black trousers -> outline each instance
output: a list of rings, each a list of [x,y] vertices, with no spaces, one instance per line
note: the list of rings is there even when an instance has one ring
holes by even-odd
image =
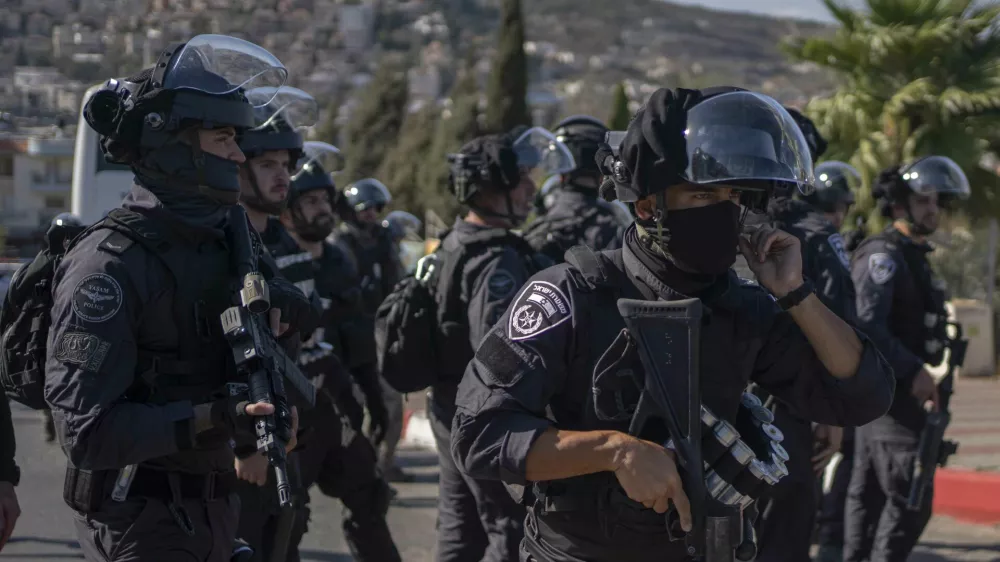
[[[854,428],[844,428],[844,440],[841,450],[842,458],[835,470],[829,492],[824,495],[821,501],[820,513],[817,520],[818,526],[818,545],[842,548],[844,543],[844,529],[845,509],[851,474],[853,470],[855,441]]]
[[[167,502],[157,498],[129,497],[125,502],[117,502],[106,499],[97,511],[89,514],[74,512],[77,536],[86,561],[94,562],[229,562],[235,540],[240,501],[234,493],[228,497],[211,501],[184,499],[181,503],[189,518],[194,532],[190,535],[179,525]]]
[[[524,508],[513,500],[502,483],[498,481],[481,481],[472,479],[460,472],[451,455],[451,413],[428,403],[430,421],[439,455],[440,473],[437,524],[437,562],[519,562],[519,546],[523,536]]]
[[[818,504],[816,491],[817,477],[812,469],[813,435],[811,423],[792,416],[780,402],[775,408],[775,424],[783,433],[785,438],[782,444],[791,456],[787,466],[790,473],[776,485],[771,495],[760,502],[760,513],[756,525],[758,537],[758,562],[811,562],[809,553]]]
[[[844,562],[905,562],[918,541],[931,516],[933,489],[928,489],[921,511],[910,511],[906,506],[912,479],[912,470],[917,454],[917,444],[888,442],[878,439],[878,435],[867,426],[857,429],[855,439],[855,458],[849,486],[845,514]]]
[[[287,558],[289,562],[299,562],[298,546],[307,530],[310,515],[308,490],[315,484],[323,494],[340,499],[344,507],[342,527],[346,541],[354,559],[360,562],[397,562],[401,559],[386,522],[386,515],[390,501],[389,488],[376,467],[376,453],[371,443],[360,433],[353,430],[348,419],[324,402],[308,413],[308,418],[303,418],[311,429],[303,438],[303,446],[295,452],[304,503],[296,517]],[[273,475],[269,475],[269,485],[264,488],[242,482],[241,496],[245,505],[240,517],[240,536],[255,548],[254,562],[266,562],[279,522],[276,494],[273,485]]]

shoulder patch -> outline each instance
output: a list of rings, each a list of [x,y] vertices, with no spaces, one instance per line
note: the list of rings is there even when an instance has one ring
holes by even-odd
[[[133,245],[134,241],[127,236],[117,231],[112,231],[109,235],[105,237],[98,247],[100,250],[117,255],[121,255]]]
[[[524,288],[512,307],[508,327],[508,338],[513,341],[528,339],[558,326],[572,317],[569,300],[559,288],[551,283],[543,281],[532,281]]]
[[[490,277],[487,282],[488,288],[488,292],[490,299],[497,300],[502,300],[508,298],[517,288],[516,281],[511,273],[503,269],[497,269]]]
[[[829,236],[828,241],[831,247],[845,268],[850,268],[850,259],[847,251],[846,250],[846,245],[840,233],[835,233]]]
[[[57,343],[54,355],[57,360],[79,365],[90,371],[98,371],[104,360],[110,348],[110,343],[102,340],[95,335],[81,332],[68,332],[63,334]]]
[[[83,320],[93,323],[105,322],[115,316],[121,308],[123,300],[123,292],[118,282],[112,276],[102,273],[94,273],[83,278],[74,288],[72,300],[72,307],[77,316]]]
[[[876,253],[869,256],[868,264],[870,277],[873,282],[879,285],[885,284],[893,277],[896,270],[896,264],[890,255],[885,253]]]

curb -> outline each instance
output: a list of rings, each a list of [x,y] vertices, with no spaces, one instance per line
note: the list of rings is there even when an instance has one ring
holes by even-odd
[[[937,470],[934,483],[934,496],[933,509],[935,514],[945,514],[959,520],[977,524],[1000,525],[1000,473],[941,468]]]

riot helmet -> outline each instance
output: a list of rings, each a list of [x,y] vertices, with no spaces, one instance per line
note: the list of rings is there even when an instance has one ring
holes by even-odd
[[[804,200],[823,212],[828,213],[836,213],[842,205],[849,209],[855,202],[854,192],[860,188],[862,179],[860,174],[852,165],[839,161],[828,161],[815,166],[815,190],[811,195],[802,196]]]
[[[327,238],[335,225],[335,211],[339,204],[340,195],[331,174],[340,169],[343,162],[340,150],[336,147],[324,142],[310,141],[303,144],[302,153],[296,172],[292,176],[287,208],[285,212],[290,222],[289,228],[305,240],[317,242]],[[303,196],[321,189],[326,192],[331,208],[331,214],[327,217],[322,216],[306,217],[299,203]]]
[[[536,178],[568,173],[575,168],[575,162],[571,153],[551,132],[538,127],[514,131],[518,134],[489,135],[475,139],[463,146],[459,153],[448,155],[449,167],[449,189],[459,202],[468,206],[479,215],[504,219],[516,226],[524,222],[528,215],[515,212],[511,194],[525,178],[533,182]],[[476,194],[484,191],[502,193],[506,200],[506,213],[486,208],[477,202]]]
[[[71,241],[86,229],[79,217],[69,212],[64,212],[55,216],[50,222],[50,226],[45,235],[46,245],[49,248],[66,248]]]
[[[937,227],[937,216],[929,217],[916,216],[910,199],[911,195],[927,196],[936,193],[938,207],[946,207],[955,200],[966,200],[971,194],[970,184],[963,170],[950,158],[942,156],[928,156],[899,167],[891,167],[883,171],[878,178],[873,188],[873,195],[878,201],[883,217],[894,218],[893,207],[898,205],[904,209],[906,220],[910,223],[913,233],[919,235],[930,235]]]
[[[401,210],[397,210],[389,213],[382,222],[382,226],[388,230],[393,241],[397,243],[409,236],[415,236],[419,237],[419,231],[422,226],[422,221],[413,214]]]
[[[348,204],[355,213],[373,209],[376,213],[381,213],[384,209],[392,200],[391,194],[386,186],[378,180],[373,178],[367,178],[355,182],[349,185],[344,191],[344,196]]]
[[[553,130],[557,140],[563,143],[572,155],[576,165],[574,169],[566,175],[565,183],[568,188],[580,188],[595,191],[600,187],[600,171],[595,159],[598,148],[603,141],[608,129],[603,123],[596,118],[584,115],[574,115],[563,120],[556,124]]]
[[[247,159],[242,165],[245,179],[251,190],[250,194],[244,193],[241,198],[242,202],[251,208],[270,215],[280,214],[285,207],[290,190],[285,190],[285,196],[277,199],[262,194],[261,179],[255,169],[254,161],[269,152],[288,151],[287,172],[294,173],[302,156],[303,138],[299,130],[314,125],[318,116],[318,104],[310,95],[296,88],[286,87],[260,87],[247,92],[247,97],[254,105],[255,127],[245,132],[240,140],[240,147]]]
[[[718,274],[728,269],[734,262],[740,226],[748,211],[765,212],[768,200],[774,193],[797,191],[804,194],[812,192],[813,170],[808,144],[795,120],[778,102],[764,95],[734,87],[720,87],[703,90],[657,90],[638,112],[625,133],[610,132],[598,153],[597,161],[607,179],[601,189],[603,196],[630,204],[641,240],[658,254],[692,272]],[[667,190],[675,187],[689,190],[694,189],[709,193],[716,189],[733,190],[720,192],[739,197],[739,206],[720,201],[716,204],[668,211]],[[636,212],[636,204],[655,195],[655,203],[648,214]]]
[[[63,212],[55,216],[50,222],[50,226],[69,227],[82,227],[83,224],[79,217],[69,212]]]
[[[243,40],[221,35],[199,35],[184,43],[173,44],[162,52],[154,66],[128,78],[110,80],[86,102],[84,109],[84,119],[101,137],[102,152],[109,162],[130,165],[141,184],[199,194],[220,204],[235,204],[239,199],[238,162],[203,150],[198,130],[232,127],[238,135],[256,125],[251,104],[245,93],[257,87],[281,87],[287,76],[287,71],[278,59],[261,47]]]

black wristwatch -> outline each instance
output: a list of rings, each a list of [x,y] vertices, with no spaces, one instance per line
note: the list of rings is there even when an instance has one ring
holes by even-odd
[[[797,288],[776,301],[782,311],[787,311],[796,306],[806,299],[810,294],[814,293],[815,288],[811,281],[804,279],[803,283]]]

